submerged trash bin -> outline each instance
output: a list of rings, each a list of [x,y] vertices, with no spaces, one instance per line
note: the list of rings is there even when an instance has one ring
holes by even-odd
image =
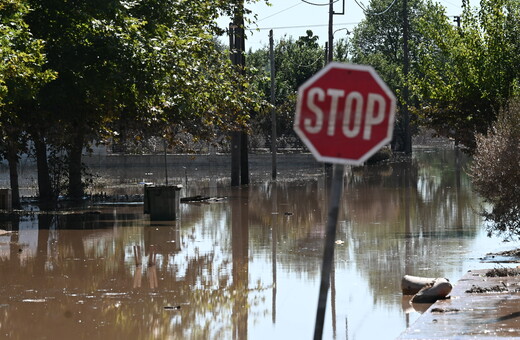
[[[179,193],[182,188],[182,185],[177,185],[175,186],[145,186],[144,191],[144,213],[150,215],[150,220],[157,221],[176,220],[180,204],[180,197]]]
[[[12,210],[12,202],[11,189],[7,189],[3,188],[5,189],[0,189],[0,210]]]

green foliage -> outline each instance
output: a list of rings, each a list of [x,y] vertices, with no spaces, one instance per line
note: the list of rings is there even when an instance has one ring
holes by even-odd
[[[243,125],[247,117],[247,111],[258,109],[257,96],[249,88],[247,79],[240,78],[233,69],[227,57],[214,41],[214,35],[222,32],[214,23],[219,14],[233,12],[238,5],[228,1],[153,1],[141,2],[99,1],[79,2],[73,6],[68,2],[34,1],[35,10],[31,14],[31,23],[34,34],[47,42],[46,49],[49,59],[48,67],[58,71],[60,77],[44,89],[41,98],[44,110],[52,114],[55,120],[73,129],[80,127],[88,140],[99,137],[100,132],[111,136],[123,127],[139,135],[146,130],[155,132],[159,135],[169,133],[172,140],[171,131],[186,130],[200,138],[206,138],[213,128],[222,129],[232,129]],[[172,124],[178,127],[172,130]]]
[[[518,23],[520,19],[520,2],[504,0],[496,1],[484,0],[480,4],[480,9],[470,8],[467,3],[461,19],[462,27],[458,28],[452,25],[439,5],[429,5],[438,9],[419,20],[419,29],[426,38],[418,46],[417,73],[413,81],[416,93],[420,93],[421,107],[418,111],[439,134],[453,138],[459,141],[471,150],[475,147],[474,133],[485,133],[496,117],[494,113],[518,91],[518,76],[520,72],[520,56],[517,52],[520,43]]]
[[[43,51],[43,41],[33,38],[25,19],[29,9],[25,0],[0,0],[0,155],[6,156],[9,152],[11,161],[17,158],[17,154],[25,149],[24,124],[26,117],[24,110],[28,102],[33,102],[41,86],[55,78],[55,73],[51,70],[44,70],[43,66],[46,61]]]
[[[39,86],[53,78],[53,73],[49,71],[45,72],[41,72],[41,66],[45,63],[45,58],[42,52],[43,46],[42,41],[33,38],[24,19],[29,10],[25,1],[21,0],[0,0],[0,105],[13,104],[18,100],[31,98],[37,90]]]
[[[323,48],[318,45],[318,37],[314,35],[312,31],[308,30],[305,35],[296,40],[291,37],[285,37],[276,42],[274,47],[275,69],[276,73],[275,80],[275,93],[276,101],[275,105],[277,120],[277,127],[278,145],[283,148],[287,143],[300,145],[299,139],[295,135],[292,128],[298,87],[323,67],[325,55]],[[270,101],[270,93],[271,89],[269,48],[265,47],[254,52],[249,52],[247,59],[251,74],[255,76],[257,80],[256,86],[263,91],[263,97],[266,101]],[[266,107],[262,114],[254,117],[254,123],[257,127],[257,131],[264,136],[271,136],[271,125],[270,110]]]
[[[393,1],[383,0],[375,0],[370,2],[365,19],[353,30],[352,46],[353,52],[352,61],[355,63],[372,65],[385,81],[398,95],[406,82],[403,76],[403,0],[398,0],[390,7]],[[423,0],[408,0],[409,38],[409,51],[411,67],[410,72],[414,72],[413,66],[416,60],[417,50],[416,46],[425,39],[418,28],[418,23],[422,18],[430,16],[431,8],[425,4]],[[388,11],[381,13],[389,7]]]
[[[92,141],[119,135],[131,136],[137,142],[146,136],[166,136],[172,144],[179,132],[192,134],[195,139],[211,139],[215,134],[246,127],[250,113],[260,109],[263,101],[250,84],[250,79],[239,74],[231,64],[227,52],[218,45],[214,37],[225,32],[216,25],[218,16],[250,12],[243,6],[257,0],[173,1],[65,0],[0,0],[0,128],[4,129],[0,143],[0,149],[7,146],[5,129],[9,131],[10,138],[18,138],[22,132],[58,150],[65,149],[68,153],[69,176],[79,168],[80,157],[72,157],[71,153],[77,153]],[[76,179],[76,185],[82,184]]]
[[[419,27],[422,18],[429,18],[438,12],[439,8],[420,0],[408,0],[408,18],[409,26],[408,30],[409,62],[409,79],[405,79],[404,72],[403,35],[403,1],[373,0],[367,9],[366,17],[354,30],[351,42],[352,54],[351,62],[359,64],[365,64],[373,66],[384,81],[393,91],[398,99],[398,108],[404,103],[403,90],[408,84],[409,92],[409,104],[412,111],[417,102],[417,92],[412,85],[411,79],[421,73],[418,69],[418,46],[422,43],[428,44],[428,38],[423,35]],[[399,109],[396,119],[396,131],[393,139],[405,139],[404,116]]]
[[[496,121],[486,135],[480,134],[476,135],[476,150],[473,163],[470,169],[474,188],[492,207],[492,211],[484,211],[484,217],[493,223],[488,230],[490,234],[497,233],[507,237],[520,237],[520,204],[518,200],[520,194],[520,99],[514,98],[499,113]]]

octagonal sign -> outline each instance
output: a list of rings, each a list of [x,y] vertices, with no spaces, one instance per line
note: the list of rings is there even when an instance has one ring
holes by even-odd
[[[365,161],[382,147],[391,141],[393,132],[395,113],[396,97],[371,66],[347,64],[331,62],[307,81],[299,88],[294,125],[294,130],[310,150],[318,161],[334,163],[359,165]]]

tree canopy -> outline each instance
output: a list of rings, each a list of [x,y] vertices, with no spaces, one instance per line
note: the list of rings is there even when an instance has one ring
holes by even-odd
[[[296,40],[291,37],[283,37],[274,42],[275,86],[275,107],[277,120],[278,140],[281,147],[290,142],[290,146],[300,145],[299,140],[295,135],[292,128],[298,87],[324,66],[325,58],[324,50],[318,43],[319,37],[315,36],[312,31],[308,30],[305,35],[300,37]],[[256,80],[255,86],[262,90],[264,99],[269,102],[271,88],[270,77],[269,48],[267,46],[254,52],[250,51],[247,56],[248,64],[250,71]],[[262,114],[255,117],[253,123],[257,125],[261,136],[271,136],[271,123],[269,113],[265,109]]]
[[[520,43],[520,39],[518,23],[520,19],[520,2],[505,0],[494,1],[482,0],[478,9],[469,6],[469,1],[464,1],[464,9],[461,19],[461,27],[455,27],[440,6],[431,4],[436,10],[419,20],[419,29],[426,38],[417,45],[418,55],[416,67],[418,71],[413,80],[421,105],[417,111],[439,134],[456,139],[470,149],[475,149],[475,133],[485,133],[495,119],[499,108],[511,98],[518,95],[518,81],[520,73],[520,57],[517,51]]]
[[[15,208],[19,207],[17,163],[20,151],[25,150],[26,138],[25,122],[33,118],[26,109],[30,103],[34,103],[39,90],[45,83],[55,79],[55,72],[44,68],[46,62],[43,41],[33,37],[24,19],[29,11],[26,1],[20,0],[0,0],[0,156],[8,160],[10,168],[10,179],[13,190],[12,201]]]
[[[406,147],[406,115],[402,109],[407,99],[407,105],[413,108],[417,103],[417,94],[412,84],[413,75],[421,72],[417,69],[418,47],[423,41],[427,43],[428,39],[420,30],[419,23],[423,18],[429,17],[438,9],[429,3],[426,3],[422,0],[408,0],[407,19],[409,71],[407,79],[405,74],[404,35],[404,21],[403,0],[390,1],[386,0],[372,0],[366,10],[365,18],[353,31],[353,35],[351,43],[352,53],[352,62],[360,64],[367,64],[373,66],[382,78],[397,96],[399,109],[396,118],[393,148],[402,152]],[[404,97],[405,89],[409,89],[409,99]]]
[[[131,135],[136,143],[145,136],[154,135],[164,137],[172,144],[179,130],[189,133],[195,138],[210,138],[217,133],[242,128],[251,112],[258,110],[262,102],[247,78],[235,71],[225,50],[220,47],[215,37],[226,32],[215,23],[219,15],[246,12],[243,5],[253,1],[171,1],[69,0],[1,0],[0,5],[1,27],[0,101],[3,105],[2,128],[15,126],[6,118],[18,116],[6,115],[6,103],[18,103],[20,118],[18,126],[33,139],[38,161],[39,183],[49,183],[40,187],[40,195],[47,199],[54,195],[49,178],[48,150],[57,150],[53,154],[62,155],[68,165],[69,195],[81,197],[83,190],[81,167],[81,151],[94,141]],[[25,101],[14,101],[15,96]]]

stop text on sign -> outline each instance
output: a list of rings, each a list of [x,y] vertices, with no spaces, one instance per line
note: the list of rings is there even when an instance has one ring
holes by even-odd
[[[358,91],[347,92],[341,89],[313,87],[309,89],[307,99],[307,106],[311,112],[315,115],[314,119],[308,117],[304,119],[303,127],[308,133],[317,134],[321,132],[324,127],[324,120],[325,114],[322,108],[325,101],[330,101],[330,108],[326,133],[329,136],[334,136],[337,130],[336,127],[338,115],[342,113],[343,117],[340,131],[348,138],[356,138],[362,131],[362,138],[365,140],[370,140],[373,126],[381,124],[385,118],[386,102],[384,97],[377,93],[370,93],[365,97]]]
[[[299,87],[295,111],[294,130],[318,161],[334,163],[358,165],[364,162],[382,147],[391,142],[395,115],[396,97],[371,66],[363,65],[346,64],[331,62]]]

